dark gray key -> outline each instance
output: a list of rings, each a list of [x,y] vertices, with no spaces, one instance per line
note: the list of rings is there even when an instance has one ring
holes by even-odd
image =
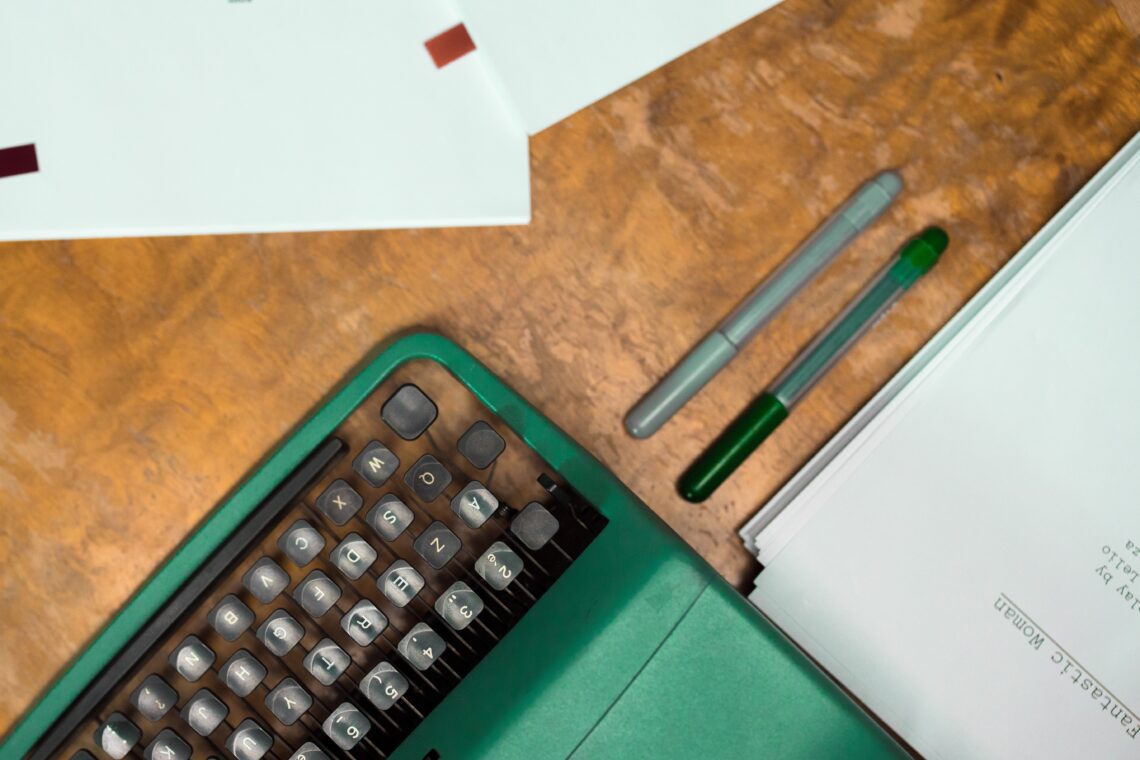
[[[171,729],[165,728],[147,746],[144,752],[145,760],[188,760],[191,756],[191,747],[176,733]]]
[[[253,720],[247,719],[242,721],[226,742],[226,748],[239,760],[260,760],[272,747],[273,740],[269,733]]]
[[[440,569],[458,552],[462,545],[460,539],[441,522],[435,521],[424,530],[413,544],[413,548],[435,569]]]
[[[107,720],[98,727],[94,735],[95,742],[107,755],[115,760],[119,760],[127,755],[141,739],[141,733],[137,726],[128,719],[122,713],[116,712],[110,715]]]
[[[536,502],[530,502],[514,519],[511,523],[510,530],[525,546],[534,551],[541,549],[556,533],[559,527],[559,521],[544,506]]]
[[[341,749],[350,750],[365,736],[371,727],[368,719],[352,704],[346,702],[336,707],[323,724],[323,729],[327,736]]]
[[[267,557],[263,557],[254,564],[243,577],[242,584],[258,601],[268,604],[287,588],[290,578],[284,569],[273,560]]]
[[[338,525],[344,525],[358,512],[363,503],[363,498],[347,482],[341,479],[337,479],[332,482],[316,500],[316,506],[322,512],[333,522]]]
[[[317,530],[305,520],[298,520],[278,539],[278,547],[297,565],[303,567],[314,559],[323,549],[325,545],[325,540]]]
[[[461,454],[477,469],[486,469],[505,449],[506,445],[504,439],[487,423],[480,420],[473,424],[459,439],[457,447]]]
[[[347,578],[354,580],[359,579],[375,561],[377,553],[358,533],[351,533],[334,548],[331,554],[331,561]]]
[[[336,680],[347,668],[351,661],[347,653],[337,645],[330,638],[324,638],[315,646],[303,660],[304,668],[321,683],[327,686],[333,684]]]
[[[315,618],[322,616],[334,605],[341,595],[341,589],[321,571],[317,570],[310,573],[294,590],[293,596],[303,609]]]
[[[378,441],[372,440],[353,461],[353,469],[373,487],[380,487],[395,473],[399,466],[400,461],[394,452],[390,450]]]
[[[219,675],[234,694],[243,698],[249,695],[264,679],[267,674],[265,666],[246,650],[240,649],[222,666]]]
[[[341,626],[355,642],[361,646],[366,646],[372,643],[376,638],[388,625],[388,619],[373,603],[367,600],[361,600],[347,613],[341,618]]]
[[[366,518],[367,523],[387,542],[394,541],[414,520],[414,516],[411,510],[396,496],[389,494],[382,497],[378,503],[371,509]]]
[[[407,384],[398,389],[394,395],[381,408],[381,419],[402,438],[406,440],[413,440],[419,437],[436,419],[438,412],[436,405],[415,385]]]
[[[209,624],[227,641],[234,641],[251,626],[255,618],[254,614],[240,599],[231,594],[224,597],[213,609],[208,616]]]
[[[375,707],[381,710],[387,710],[408,691],[409,685],[407,678],[388,662],[383,661],[370,671],[361,681],[359,685],[360,690]]]
[[[200,689],[187,701],[181,712],[181,717],[194,731],[203,736],[208,736],[225,720],[229,712],[228,707],[215,695],[207,689]]]
[[[470,527],[474,529],[480,528],[499,508],[499,501],[484,485],[476,481],[471,481],[451,501],[451,509],[457,515]]]
[[[291,755],[289,760],[331,760],[327,754],[312,742],[306,742]]]
[[[446,643],[440,636],[425,623],[417,623],[400,641],[398,645],[398,651],[408,662],[421,671],[426,670],[439,658],[446,649]]]
[[[441,494],[452,481],[452,476],[440,461],[430,455],[424,455],[406,472],[404,478],[405,482],[422,501],[431,502]]]
[[[97,760],[91,753],[86,750],[81,749],[76,752],[70,756],[69,760]]]
[[[475,562],[475,572],[496,590],[501,590],[507,587],[523,569],[523,562],[513,550],[501,541],[497,541]]]
[[[377,580],[377,585],[388,600],[398,607],[404,607],[416,596],[426,583],[423,578],[410,564],[403,560],[395,560]]]
[[[282,610],[275,610],[257,631],[257,638],[274,654],[280,657],[285,655],[294,648],[304,635],[303,626],[287,613]]]
[[[276,687],[267,694],[265,701],[267,707],[281,723],[287,726],[293,725],[301,716],[309,710],[313,703],[313,699],[296,680],[286,677]]]
[[[214,652],[194,635],[188,635],[169,657],[170,663],[182,677],[191,682],[199,680],[215,661],[216,656]]]
[[[476,593],[462,581],[457,581],[448,588],[437,600],[434,606],[436,610],[445,621],[455,630],[463,630],[484,608],[484,603]]]
[[[144,718],[151,721],[159,720],[177,703],[178,693],[163,679],[157,675],[151,673],[131,694],[130,701]]]

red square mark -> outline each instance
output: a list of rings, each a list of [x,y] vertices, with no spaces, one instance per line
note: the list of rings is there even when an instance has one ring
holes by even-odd
[[[464,24],[461,23],[426,41],[425,46],[432,58],[437,68],[441,68],[476,49],[473,41],[466,29]]]

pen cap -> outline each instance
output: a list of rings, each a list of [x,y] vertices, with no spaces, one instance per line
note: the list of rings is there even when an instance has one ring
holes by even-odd
[[[890,268],[890,274],[903,289],[908,288],[920,277],[932,268],[948,245],[949,238],[946,232],[940,228],[932,226],[925,229],[902,248],[899,254],[899,260]]]

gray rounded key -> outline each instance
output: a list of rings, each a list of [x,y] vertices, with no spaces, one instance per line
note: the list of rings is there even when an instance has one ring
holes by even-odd
[[[327,736],[341,749],[350,750],[366,735],[371,726],[367,718],[352,704],[346,702],[336,707],[323,724],[323,729]]]
[[[446,649],[446,644],[442,637],[424,623],[417,623],[398,644],[398,651],[408,662],[421,671],[426,670],[439,658]]]
[[[275,610],[257,631],[257,638],[275,655],[282,657],[294,648],[304,635],[304,630],[301,624],[283,610]]]
[[[378,578],[377,585],[389,601],[397,607],[404,607],[416,596],[423,587],[425,583],[424,579],[410,564],[403,560],[395,560],[385,571],[383,575]]]
[[[388,619],[373,603],[367,600],[361,600],[347,613],[341,618],[341,626],[355,642],[361,646],[366,646],[372,643],[376,638],[388,625]]]
[[[144,752],[145,760],[189,760],[192,751],[190,746],[176,733],[171,729],[165,728],[147,746]]]
[[[219,698],[207,689],[200,689],[187,701],[181,712],[181,717],[194,731],[203,736],[209,736],[228,717],[229,709]]]
[[[440,569],[461,549],[462,543],[458,537],[441,522],[435,521],[426,528],[415,541],[413,545],[414,550],[422,557],[436,570]]]
[[[305,520],[298,520],[278,539],[278,547],[297,565],[303,567],[314,559],[323,549],[325,545],[325,540],[317,530]]]
[[[327,754],[312,742],[306,742],[291,755],[289,760],[331,760]]]
[[[115,760],[119,760],[128,754],[141,738],[141,732],[134,724],[121,713],[115,712],[110,715],[106,721],[97,728],[94,736],[95,742],[107,755]]]
[[[69,760],[97,760],[91,753],[84,749],[80,749],[70,756]]]
[[[507,587],[517,576],[523,568],[523,562],[513,550],[501,541],[497,541],[475,562],[475,572],[496,590],[501,590]]]
[[[398,497],[389,494],[382,497],[378,503],[371,509],[366,518],[367,523],[387,542],[394,541],[414,520],[414,514]]]
[[[401,697],[408,691],[409,685],[407,678],[388,662],[383,661],[370,671],[361,681],[359,685],[360,690],[377,709],[387,710]]]
[[[240,599],[231,594],[224,597],[211,611],[208,616],[211,626],[227,641],[234,641],[251,626],[255,619],[254,613]]]
[[[477,469],[486,469],[505,449],[506,445],[504,439],[487,423],[481,420],[474,423],[460,438],[457,443],[457,447],[461,454]]]
[[[221,668],[219,675],[233,693],[240,697],[246,697],[262,682],[267,674],[266,667],[247,651],[242,649],[236,652]]]
[[[244,587],[259,601],[266,604],[270,602],[286,589],[290,580],[289,576],[283,568],[270,558],[264,556],[254,564],[243,577],[242,582]]]
[[[362,497],[345,480],[338,479],[333,481],[317,499],[316,507],[337,525],[344,525],[358,512],[363,503]]]
[[[259,760],[270,750],[273,740],[266,730],[250,718],[241,722],[237,728],[226,741],[226,748],[239,760]]]
[[[358,533],[351,533],[334,548],[331,554],[331,559],[334,565],[347,577],[352,580],[358,580],[374,562],[377,556],[376,552]]]
[[[381,408],[381,419],[404,440],[413,440],[419,437],[436,419],[438,411],[434,403],[415,385],[407,384],[399,388],[396,392]]]
[[[439,496],[450,484],[452,480],[452,476],[443,464],[431,454],[425,454],[412,465],[405,474],[404,479],[406,485],[425,503],[429,503]]]
[[[337,645],[330,638],[324,638],[315,646],[303,660],[303,667],[322,684],[328,686],[334,683],[339,676],[346,670],[351,661],[347,653]]]
[[[313,699],[298,682],[291,678],[285,678],[271,691],[266,695],[265,702],[267,707],[281,723],[287,726],[293,725],[313,705]]]
[[[399,466],[400,461],[394,452],[390,450],[378,441],[372,440],[353,461],[353,469],[373,487],[380,487],[395,473]]]
[[[297,587],[293,592],[293,596],[303,609],[315,618],[322,616],[334,605],[341,595],[341,589],[321,571],[317,570],[310,573]]]
[[[457,581],[448,588],[437,600],[434,606],[436,610],[445,621],[455,630],[463,630],[484,608],[484,603],[476,593],[462,581]]]
[[[473,480],[465,486],[451,501],[451,509],[457,515],[470,527],[474,529],[480,528],[499,508],[499,500],[483,484]]]
[[[170,656],[169,661],[180,675],[190,682],[194,682],[200,679],[213,663],[216,657],[215,653],[199,639],[195,636],[189,634]]]
[[[533,551],[541,549],[556,533],[559,527],[559,521],[544,506],[536,502],[531,502],[513,520],[510,527],[511,532],[526,546]]]
[[[156,674],[150,674],[131,694],[130,701],[144,718],[151,721],[160,720],[177,702],[178,694],[166,681]]]

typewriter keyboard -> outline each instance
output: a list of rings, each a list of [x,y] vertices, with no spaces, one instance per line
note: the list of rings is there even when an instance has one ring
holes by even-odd
[[[551,468],[443,367],[424,359],[405,364],[372,393],[318,449],[242,524],[60,719],[57,730],[33,752],[33,757],[169,760],[208,758],[298,760],[387,756],[440,703],[554,583],[606,524],[605,518],[550,472]]]

